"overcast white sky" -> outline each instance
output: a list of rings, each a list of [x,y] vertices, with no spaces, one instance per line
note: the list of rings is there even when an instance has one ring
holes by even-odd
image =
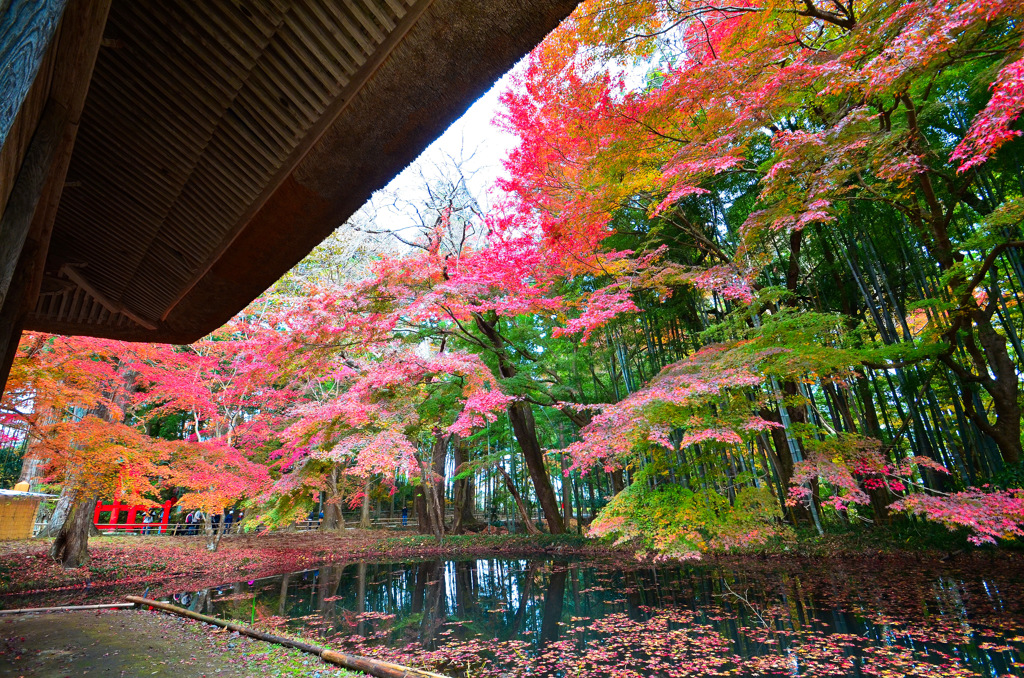
[[[506,74],[421,154],[417,160],[397,176],[370,200],[377,228],[400,231],[416,224],[415,215],[391,206],[395,196],[399,196],[401,202],[417,202],[417,196],[423,194],[424,176],[430,177],[432,167],[463,161],[463,171],[467,174],[469,188],[475,197],[486,205],[488,191],[497,177],[504,173],[501,163],[516,142],[516,138],[495,126],[492,122],[500,107],[498,95],[508,87],[509,74]]]

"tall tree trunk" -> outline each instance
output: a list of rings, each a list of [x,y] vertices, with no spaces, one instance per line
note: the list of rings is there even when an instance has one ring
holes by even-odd
[[[204,533],[208,538],[212,538],[214,534],[213,522],[213,518],[212,513],[203,513],[204,527]]]
[[[782,420],[778,410],[763,408],[759,413],[762,418],[781,425],[770,429],[770,437],[773,445],[766,450],[772,456],[771,460],[776,467],[783,493],[788,497],[789,490],[792,484],[795,462],[793,458],[786,432],[781,426]],[[787,512],[793,524],[813,522],[810,511],[801,502],[795,506],[787,508],[783,505],[783,510]]]
[[[537,437],[535,421],[530,404],[515,400],[508,408],[508,412],[516,438],[521,448],[528,471],[533,482],[538,501],[542,509],[551,534],[562,534],[566,531],[559,507],[559,502],[551,483],[544,461],[544,456]]]
[[[991,310],[973,309],[970,315],[978,335],[976,344],[973,336],[967,335],[965,345],[975,367],[975,375],[950,361],[946,361],[963,381],[978,383],[991,397],[995,421],[990,421],[988,414],[973,405],[973,398],[964,398],[967,414],[979,429],[991,437],[998,447],[1003,460],[1008,465],[1016,465],[1024,455],[1021,442],[1021,425],[1020,386],[1015,364],[1009,353],[1006,339],[992,326],[991,317],[996,307],[995,303],[989,303]]]
[[[792,435],[791,424],[801,425],[807,423],[806,407],[785,405],[784,401],[798,395],[799,391],[796,383],[792,381],[783,381],[779,386],[772,377],[772,387],[778,401],[778,410],[765,418],[782,424],[783,428],[773,428],[771,432],[772,441],[776,449],[775,459],[778,463],[783,486],[788,494],[797,457],[802,457],[802,440]],[[785,278],[787,291],[793,295],[785,301],[786,305],[794,308],[798,307],[797,295],[800,287],[800,257],[804,232],[801,228],[790,231],[789,244],[789,258]],[[790,511],[793,522],[805,519],[809,514],[820,534],[822,530],[818,516],[817,505],[818,499],[817,482],[813,480],[810,484],[811,494],[809,508],[799,504]],[[760,327],[760,320],[755,316],[755,327]]]
[[[212,520],[212,515],[207,516],[208,525],[207,532],[209,536],[207,545],[207,549],[213,552],[216,552],[226,529],[226,523],[223,511],[221,511],[215,530],[213,527]]]
[[[575,503],[576,531],[579,534],[583,534],[584,522],[584,516],[583,512],[584,508],[580,490],[578,476],[574,476],[570,473],[570,477],[566,481],[570,483]]]
[[[371,525],[370,518],[370,481],[364,482],[363,497],[359,525],[360,529],[370,529]]]
[[[431,487],[432,502],[428,502],[428,507],[432,507],[435,526],[435,533],[439,533],[442,538],[446,530],[445,511],[445,470],[449,444],[452,435],[441,436],[439,435],[434,444],[432,451],[432,468],[434,476],[434,481]]]
[[[614,494],[617,494],[625,488],[624,474],[621,468],[617,468],[611,472],[612,489]]]
[[[573,517],[573,503],[571,494],[572,488],[572,483],[569,471],[566,457],[567,455],[563,452],[560,457],[562,496],[563,520],[567,530],[571,528]],[[566,445],[559,432],[559,441],[560,447],[564,449]],[[580,526],[577,521],[577,528]]]
[[[56,537],[60,532],[68,518],[71,515],[77,493],[73,481],[70,481],[65,483],[53,513],[45,529],[40,536],[47,537]],[[116,516],[114,516],[111,522],[116,522]]]
[[[503,477],[507,489],[512,497],[520,515],[520,517],[528,533],[533,534],[540,534],[540,532],[534,524],[531,515],[515,485],[514,481],[504,468],[500,463],[497,467]]]
[[[476,502],[475,493],[475,482],[472,474],[454,481],[454,518],[452,530],[452,534],[462,534],[469,530],[474,530],[480,526],[475,517],[474,510]],[[463,472],[462,466],[468,462],[468,444],[463,438],[457,438],[454,443],[455,468],[456,474]]]
[[[88,536],[93,523],[93,517],[96,502],[96,498],[82,498],[73,501],[72,506],[66,519],[58,532],[49,552],[51,558],[61,563],[64,568],[76,568],[87,564],[89,560],[88,545]]]
[[[444,483],[443,479],[444,461],[447,450],[448,436],[437,436],[432,449],[430,463],[425,460],[420,462],[422,503],[417,505],[420,512],[420,533],[432,534],[438,541],[442,541],[445,534],[443,494]],[[437,474],[436,470],[439,465],[441,474]],[[417,496],[417,502],[421,497]]]
[[[338,488],[339,472],[338,465],[334,465],[331,472],[327,478],[327,482],[328,486],[327,490],[328,498],[322,504],[323,517],[319,529],[322,531],[340,531],[344,529],[344,520],[341,507]]]
[[[540,504],[552,535],[565,533],[564,524],[558,506],[558,501],[550,481],[544,462],[544,457],[537,438],[536,427],[531,407],[528,403],[516,400],[508,407],[507,411],[516,439],[520,446]],[[498,359],[499,374],[502,378],[509,379],[516,376],[517,372],[516,366],[512,363],[505,348],[504,340],[497,328],[499,317],[493,312],[487,320],[480,314],[474,314],[475,323],[490,343]]]
[[[427,509],[425,486],[422,484],[414,489],[414,511],[417,522],[417,530],[419,534],[433,534],[434,531],[430,513]]]

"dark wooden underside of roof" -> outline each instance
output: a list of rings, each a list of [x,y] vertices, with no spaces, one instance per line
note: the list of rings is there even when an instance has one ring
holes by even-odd
[[[53,229],[42,289],[24,329],[145,341],[190,343],[216,328],[265,290],[411,161],[505,71],[571,11],[577,0],[308,0],[216,1],[114,0],[108,20]]]

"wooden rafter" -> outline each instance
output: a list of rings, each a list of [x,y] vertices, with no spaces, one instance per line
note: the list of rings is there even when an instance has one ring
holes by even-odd
[[[85,278],[77,269],[70,265],[64,265],[59,272],[66,277],[91,296],[94,300],[111,313],[123,315],[142,327],[151,330],[155,330],[157,326],[151,321],[145,319],[119,304],[109,299],[88,282]]]

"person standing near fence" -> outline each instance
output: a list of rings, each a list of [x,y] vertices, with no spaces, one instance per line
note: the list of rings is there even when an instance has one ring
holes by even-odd
[[[401,513],[402,527],[406,527],[408,523],[408,506],[403,506]]]

